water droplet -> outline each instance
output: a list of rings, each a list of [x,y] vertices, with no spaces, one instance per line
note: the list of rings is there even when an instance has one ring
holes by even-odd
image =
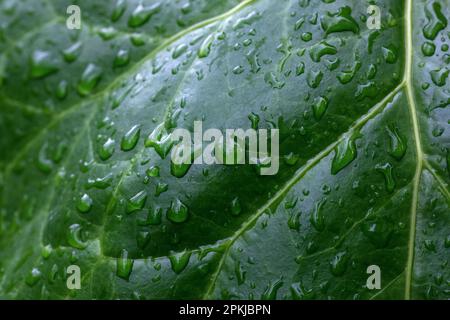
[[[313,109],[314,118],[318,121],[321,120],[325,113],[328,107],[328,99],[325,97],[319,97],[314,100],[314,103],[312,107]]]
[[[124,49],[120,49],[117,53],[114,60],[114,67],[121,67],[125,66],[129,63],[130,59],[129,51]]]
[[[403,137],[399,134],[397,128],[393,127],[387,127],[387,129],[390,139],[390,145],[388,153],[393,157],[398,160],[400,161],[404,156],[406,152],[407,148],[407,146],[406,142]]]
[[[347,7],[340,8],[337,13],[328,13],[321,17],[321,25],[323,29],[326,33],[328,35],[332,33],[349,31],[358,34],[359,32],[359,28],[358,24],[351,15],[352,11],[350,7],[346,6]]]
[[[380,173],[382,173],[385,179],[385,183],[386,189],[389,193],[393,192],[396,186],[395,180],[393,174],[393,166],[389,163],[387,163],[383,165],[377,165],[376,168]]]
[[[178,199],[176,199],[176,200],[172,202],[170,207],[167,212],[167,218],[171,221],[175,223],[180,223],[184,222],[188,219],[189,215],[188,209],[187,206]]]
[[[139,221],[139,225],[145,226],[146,225],[160,225],[162,221],[162,208],[158,207],[151,207],[148,212],[148,214],[145,220],[143,220]]]
[[[285,83],[286,82],[279,81],[277,77],[274,72],[270,72],[265,74],[265,82],[275,89],[280,89],[284,87]]]
[[[323,78],[323,72],[319,70],[317,71],[311,70],[307,75],[307,81],[308,85],[312,88],[317,88],[320,84]]]
[[[110,27],[105,27],[101,28],[97,31],[101,38],[106,41],[110,40],[114,38],[118,35],[118,31],[113,27],[112,26]]]
[[[99,155],[102,160],[105,161],[110,158],[113,154],[115,149],[115,140],[108,138],[108,140],[100,147],[99,151]]]
[[[441,10],[441,3],[434,1],[436,2],[429,2],[426,6],[425,11],[426,17],[427,15],[428,22],[423,29],[423,33],[426,38],[430,40],[434,40],[437,36],[439,32],[447,27],[448,22],[445,16]]]
[[[301,62],[297,65],[296,70],[296,75],[299,76],[304,73],[305,69],[305,64],[302,62]]]
[[[36,79],[37,78],[42,78],[54,73],[58,71],[59,69],[54,58],[51,53],[46,51],[37,50],[32,53],[31,59],[31,77]]]
[[[306,290],[301,282],[297,283],[293,283],[290,288],[291,295],[293,299],[298,300],[309,300],[314,299],[315,295],[312,289]]]
[[[214,35],[212,34],[205,39],[200,47],[198,52],[198,56],[199,58],[203,58],[207,57],[210,53],[211,46],[214,39]]]
[[[84,249],[87,247],[87,243],[83,241],[83,236],[82,227],[78,224],[74,224],[69,227],[69,231],[67,237],[67,241],[70,246],[77,249]]]
[[[191,252],[189,251],[182,251],[184,252],[174,254],[170,256],[169,257],[169,258],[171,265],[172,270],[177,274],[180,274],[187,266],[189,262],[191,256]]]
[[[237,66],[233,68],[232,72],[237,75],[242,73],[244,72],[244,68],[241,66]]]
[[[280,279],[276,281],[272,283],[272,282],[267,286],[265,290],[262,294],[261,296],[261,300],[275,300],[277,297],[278,290],[282,287],[284,283],[283,283],[281,279]]]
[[[134,125],[123,137],[121,143],[121,149],[124,151],[129,151],[134,149],[139,139],[140,135],[140,126],[138,125]]]
[[[160,157],[164,159],[168,154],[173,145],[173,142],[170,135],[167,132],[165,128],[164,123],[159,124],[148,137],[145,142],[145,147],[149,148],[150,147],[154,148]]]
[[[48,144],[44,143],[40,149],[39,152],[37,162],[37,166],[40,171],[46,174],[50,173],[53,167],[53,161],[49,158],[47,154],[48,150]]]
[[[156,14],[160,11],[161,5],[158,1],[157,3],[148,6],[144,6],[141,4],[138,5],[132,13],[128,21],[128,26],[134,28],[139,27],[148,22],[151,17],[155,14]]]
[[[367,221],[362,224],[361,227],[363,233],[375,247],[379,249],[384,248],[388,245],[391,235],[393,231],[392,227],[385,219],[377,218],[379,219]]]
[[[297,20],[294,26],[294,30],[299,30],[302,26],[304,24],[305,20],[304,18],[299,18],[301,19]]]
[[[422,46],[422,51],[425,56],[433,56],[435,52],[436,48],[435,44],[431,42],[424,42]]]
[[[120,257],[116,261],[116,275],[121,278],[127,281],[129,280],[130,275],[131,275],[134,263],[134,260],[128,258],[128,251],[124,249],[123,249]]]
[[[33,268],[29,273],[26,278],[25,281],[28,286],[32,287],[41,279],[42,275],[41,271],[37,268]]]
[[[147,194],[145,191],[141,191],[128,200],[127,204],[126,213],[130,214],[137,211],[142,210],[144,206],[147,199]]]
[[[163,193],[167,191],[168,191],[169,187],[169,185],[165,183],[161,182],[158,182],[157,186],[156,187],[155,196],[158,196]]]
[[[101,79],[103,72],[101,68],[91,63],[86,68],[83,73],[79,82],[77,88],[78,93],[82,96],[86,96],[90,94],[92,91],[97,85]]]
[[[180,44],[173,50],[172,54],[172,58],[175,59],[179,58],[182,55],[188,50],[188,46],[185,44]]]
[[[369,83],[363,84],[358,85],[358,86],[357,90],[355,94],[355,99],[356,97],[358,101],[360,101],[366,98],[375,98],[379,92],[379,90],[375,82],[371,81]]]
[[[88,213],[91,209],[93,204],[93,200],[91,198],[88,194],[84,194],[79,200],[77,204],[77,209],[82,213]]]
[[[55,93],[57,98],[61,100],[65,99],[68,93],[68,82],[65,80],[61,80],[58,85]]]
[[[296,213],[291,213],[289,216],[288,223],[288,227],[293,230],[299,231],[300,229],[301,224],[300,223],[300,219],[301,213],[299,212],[294,212]]]
[[[355,160],[357,156],[357,151],[355,142],[355,138],[352,136],[350,136],[345,138],[342,142],[339,143],[335,150],[335,155],[332,162],[331,173],[335,175],[348,166],[351,162]]]
[[[127,4],[125,0],[117,0],[112,13],[111,18],[112,22],[115,22],[120,19],[123,14],[125,12],[127,5]]]
[[[336,48],[325,41],[322,41],[317,44],[311,47],[310,51],[310,55],[311,59],[315,62],[320,62],[321,58],[325,55],[334,55],[338,52]]]
[[[325,218],[323,214],[322,209],[326,202],[326,200],[322,200],[317,203],[314,210],[312,212],[310,218],[310,222],[312,225],[316,230],[316,231],[321,232],[325,229]]]
[[[446,81],[450,72],[450,69],[444,68],[439,68],[441,69],[434,70],[430,72],[430,75],[432,80],[434,84],[440,87],[446,85]]]
[[[312,33],[310,32],[304,32],[303,34],[302,32],[301,38],[303,41],[308,42],[312,40]]]
[[[105,176],[101,178],[92,179],[88,179],[86,187],[88,189],[94,188],[102,190],[107,188],[111,185],[113,177],[112,173],[110,173]]]
[[[137,234],[137,238],[136,240],[139,248],[144,249],[149,244],[151,237],[150,233],[146,231],[142,231]]]
[[[146,175],[149,177],[159,177],[160,175],[160,171],[159,167],[155,166],[152,167],[146,170]]]
[[[176,163],[173,161],[171,161],[171,174],[175,177],[179,178],[183,178],[188,172],[191,167],[192,163],[192,159],[194,155],[194,152],[187,152],[184,143],[180,143],[175,146],[172,154],[177,156],[180,160],[180,163]]]
[[[260,17],[260,16],[256,11],[252,11],[246,16],[238,19],[234,25],[233,24],[233,29],[236,30],[242,28],[247,25],[250,25]]]
[[[77,42],[75,43],[66,49],[62,52],[63,54],[64,60],[69,63],[74,62],[80,54],[82,48],[82,44],[81,42]]]
[[[259,115],[255,114],[256,113],[251,113],[248,117],[249,121],[250,119],[252,129],[257,130],[259,125],[260,119]]]
[[[233,199],[231,203],[231,214],[235,216],[237,216],[241,214],[242,210],[241,204],[239,198],[237,197]]]
[[[300,156],[292,152],[291,151],[288,155],[284,156],[284,161],[287,165],[292,166],[293,166],[297,164],[300,158]]]
[[[361,62],[357,61],[358,62],[355,62],[353,66],[350,70],[346,70],[340,73],[337,77],[341,84],[346,84],[352,81],[355,75],[359,70],[361,67]]]
[[[334,276],[341,276],[346,272],[349,259],[349,256],[346,250],[335,255],[335,257],[331,260],[330,264],[330,268],[331,272]]]
[[[51,255],[53,251],[53,249],[51,245],[49,244],[45,246],[44,246],[41,251],[41,255],[44,259],[48,259]]]
[[[397,56],[396,49],[392,46],[388,46],[390,47],[384,47],[382,48],[383,56],[386,62],[387,63],[392,64],[396,62],[397,60]]]
[[[258,55],[255,51],[256,50],[251,50],[246,56],[248,62],[250,66],[252,74],[253,73],[257,73],[259,72],[261,68]]]

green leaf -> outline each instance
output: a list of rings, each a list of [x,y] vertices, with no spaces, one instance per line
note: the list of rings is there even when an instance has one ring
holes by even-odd
[[[450,1],[375,1],[381,11],[381,30],[371,30],[366,26],[368,1],[254,0],[142,1],[142,8],[134,1],[77,1],[82,11],[82,30],[66,29],[66,9],[71,0],[4,1],[0,5],[0,281],[0,298],[50,299],[217,299],[449,299],[450,217],[449,71]],[[280,170],[275,176],[260,176],[254,165],[195,165],[173,169],[168,154],[172,146],[169,136],[177,127],[193,130],[194,122],[202,120],[204,128],[280,129]],[[66,269],[72,264],[81,267],[81,290],[68,290]],[[366,287],[370,265],[381,270],[381,290]]]

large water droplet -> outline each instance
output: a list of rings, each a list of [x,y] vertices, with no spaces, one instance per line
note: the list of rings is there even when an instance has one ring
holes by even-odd
[[[74,224],[69,227],[69,231],[67,237],[67,241],[70,246],[77,249],[85,249],[87,246],[87,242],[83,242],[83,236],[82,227],[78,224]]]
[[[383,165],[377,165],[376,168],[380,173],[382,173],[385,179],[385,183],[386,189],[389,193],[392,193],[395,189],[396,185],[395,180],[393,174],[393,166],[389,163],[387,163]]]
[[[115,148],[115,140],[108,138],[108,140],[102,145],[101,146],[99,150],[99,154],[100,158],[104,161],[108,159],[113,155]]]
[[[320,62],[322,56],[327,55],[334,55],[338,52],[336,48],[325,41],[322,41],[317,44],[311,47],[310,51],[310,55],[311,59],[315,62]]]
[[[47,76],[58,71],[59,68],[54,58],[51,53],[46,51],[37,50],[32,53],[31,59],[31,78],[42,78]]]
[[[176,199],[176,200],[172,202],[170,207],[167,212],[167,218],[171,221],[175,223],[180,223],[185,222],[188,218],[189,214],[187,206],[178,199]]]
[[[127,6],[127,2],[124,0],[117,0],[113,10],[112,13],[111,18],[112,22],[115,22],[120,19],[121,15],[122,16],[125,11]]]
[[[77,87],[77,90],[80,95],[83,96],[89,95],[99,82],[102,76],[103,72],[101,68],[91,63],[87,66],[82,75]]]
[[[77,209],[82,213],[86,213],[90,211],[92,207],[93,203],[93,201],[91,197],[87,194],[84,194],[79,200],[77,204]]]
[[[398,132],[397,128],[393,127],[387,127],[387,129],[390,139],[390,144],[389,151],[388,151],[391,156],[398,160],[401,160],[404,156],[406,152],[407,148],[407,146],[406,142],[402,136]]]
[[[321,25],[327,35],[338,32],[350,31],[356,34],[360,33],[359,32],[359,28],[358,24],[351,15],[352,11],[350,7],[346,6],[347,7],[340,8],[337,13],[328,13],[321,18]]]
[[[160,11],[161,5],[158,1],[157,3],[147,6],[144,6],[140,3],[132,13],[128,21],[128,25],[133,28],[135,28],[141,26],[147,22],[152,16]]]
[[[116,275],[121,278],[127,281],[129,280],[130,275],[131,275],[134,263],[134,260],[128,258],[128,251],[124,249],[123,248],[120,258],[117,259],[116,266]]]
[[[430,40],[434,40],[437,36],[439,32],[447,27],[448,22],[445,16],[441,10],[441,4],[435,1],[434,2],[430,2],[426,5],[425,12],[428,19],[427,23],[423,29],[423,33],[426,38]]]
[[[127,205],[126,212],[129,214],[141,210],[144,206],[147,198],[147,194],[145,191],[141,191],[128,200]]]
[[[349,165],[353,161],[357,158],[357,151],[355,142],[355,138],[352,136],[350,136],[345,138],[342,142],[339,143],[335,150],[335,155],[332,162],[331,173],[335,175]]]
[[[313,108],[313,112],[314,116],[317,121],[321,120],[325,113],[328,107],[328,99],[325,97],[319,97],[314,100]]]
[[[186,268],[189,262],[191,256],[191,252],[189,251],[185,251],[183,252],[174,254],[174,255],[169,256],[169,258],[171,265],[172,270],[176,273],[179,274]]]
[[[171,138],[170,134],[168,134],[166,129],[164,123],[159,124],[148,137],[145,142],[145,147],[149,148],[150,147],[154,148],[160,157],[164,159],[168,154],[174,143]]]
[[[310,222],[312,225],[316,230],[316,231],[321,232],[325,229],[325,218],[323,214],[323,206],[325,205],[326,201],[327,200],[322,200],[317,203],[314,210],[312,212],[310,218]]]
[[[140,135],[140,126],[138,125],[134,125],[123,137],[121,143],[121,149],[124,151],[129,151],[134,149],[139,139]]]
[[[349,256],[346,250],[335,255],[335,257],[331,260],[330,264],[330,268],[331,272],[334,276],[341,276],[346,272],[349,259]]]

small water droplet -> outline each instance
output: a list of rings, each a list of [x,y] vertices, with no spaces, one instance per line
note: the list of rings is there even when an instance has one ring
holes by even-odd
[[[180,274],[187,266],[189,262],[191,256],[191,252],[189,251],[182,251],[184,252],[174,254],[170,256],[169,257],[169,258],[171,265],[172,270],[177,274]]]

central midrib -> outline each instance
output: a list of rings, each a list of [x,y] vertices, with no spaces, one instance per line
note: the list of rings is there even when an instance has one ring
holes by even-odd
[[[406,46],[405,51],[405,85],[414,133],[414,138],[416,146],[417,160],[416,171],[415,171],[413,191],[410,218],[410,226],[408,246],[408,257],[406,266],[405,281],[405,299],[411,299],[411,291],[414,259],[416,228],[417,212],[418,198],[420,183],[420,179],[423,167],[424,158],[421,143],[420,131],[416,105],[413,90],[413,73],[412,69],[413,57],[413,28],[412,24],[413,16],[412,0],[406,0],[405,19],[405,42]]]

